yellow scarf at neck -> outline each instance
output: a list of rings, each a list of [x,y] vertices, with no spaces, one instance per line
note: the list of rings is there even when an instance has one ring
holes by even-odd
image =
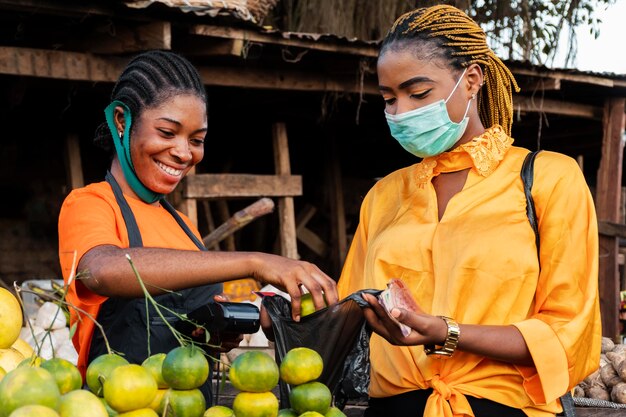
[[[458,146],[452,150],[433,157],[424,158],[421,162],[417,164],[417,176],[418,186],[422,188],[434,177],[441,173],[458,171],[469,168],[473,168],[481,176],[486,177],[493,173],[497,166],[513,143],[513,139],[506,134],[500,125],[494,125],[483,133],[470,141]]]

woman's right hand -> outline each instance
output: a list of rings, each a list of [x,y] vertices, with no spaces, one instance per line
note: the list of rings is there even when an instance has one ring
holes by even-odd
[[[443,344],[447,334],[447,325],[441,318],[420,312],[416,312],[400,308],[394,308],[391,312],[397,321],[406,325],[411,329],[411,333],[407,336],[403,335],[398,324],[391,319],[376,297],[369,294],[364,294],[363,297],[369,304],[368,308],[363,309],[364,315],[369,325],[373,331],[383,337],[391,344],[401,346],[411,346],[429,344]]]
[[[270,284],[287,292],[291,296],[292,315],[293,321],[300,321],[301,291],[302,285],[311,293],[316,310],[332,304],[338,301],[336,282],[312,263],[292,259],[281,256],[262,253],[259,257],[251,274],[254,278],[266,284]]]

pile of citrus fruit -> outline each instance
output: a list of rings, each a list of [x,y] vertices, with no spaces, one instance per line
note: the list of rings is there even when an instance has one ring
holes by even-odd
[[[210,407],[204,417],[346,417],[339,409],[331,405],[332,401],[332,393],[326,385],[315,380],[321,375],[323,368],[323,360],[317,352],[308,348],[300,347],[289,350],[283,359],[279,367],[271,356],[261,351],[248,351],[238,356],[233,362],[229,371],[229,378],[232,385],[241,392],[235,396],[232,409],[222,406]],[[290,386],[289,400],[290,408],[280,409],[278,400],[272,391],[277,385],[280,379]]]
[[[100,355],[89,364],[84,381],[76,366],[68,360],[58,357],[44,359],[19,337],[23,319],[20,303],[10,291],[0,288],[0,417],[164,417],[346,417],[341,411],[331,406],[332,395],[327,386],[317,381],[323,370],[323,361],[318,353],[308,348],[295,348],[287,353],[279,367],[271,356],[261,351],[249,351],[238,356],[233,362],[229,371],[229,378],[233,386],[240,391],[234,400],[232,409],[224,406],[207,407],[204,396],[199,388],[206,382],[209,374],[209,364],[204,351],[197,346],[183,346],[148,357],[141,365],[129,363],[123,356],[113,353]],[[279,401],[272,391],[281,379],[290,386],[289,402],[291,408],[279,410]]]

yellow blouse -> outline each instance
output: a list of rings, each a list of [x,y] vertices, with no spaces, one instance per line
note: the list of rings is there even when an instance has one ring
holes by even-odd
[[[457,350],[453,358],[441,359],[425,356],[422,346],[395,347],[374,333],[371,338],[371,397],[384,397],[418,389],[433,388],[424,416],[474,416],[464,394],[487,399],[523,410],[528,416],[552,416],[561,410],[558,398],[599,366],[601,328],[598,295],[598,235],[594,204],[583,175],[573,159],[561,154],[544,151],[535,160],[533,195],[539,221],[540,245],[540,265],[537,256],[534,234],[527,217],[520,168],[528,150],[511,146],[512,141],[499,126],[494,126],[479,137],[449,152],[394,172],[377,182],[368,193],[362,204],[359,223],[339,281],[339,291],[342,298],[362,288],[383,289],[391,278],[400,278],[406,282],[418,304],[429,314],[453,317],[461,324],[515,325],[523,335],[535,363],[535,367],[522,367]],[[440,221],[432,176],[469,167],[470,171],[463,189],[450,200]]]

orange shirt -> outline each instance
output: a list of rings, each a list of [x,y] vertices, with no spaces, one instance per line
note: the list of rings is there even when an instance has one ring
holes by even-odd
[[[70,273],[75,252],[77,265],[84,253],[99,245],[112,245],[122,248],[129,247],[128,234],[121,212],[109,184],[105,182],[100,182],[72,191],[65,200],[62,206],[59,218],[59,254],[63,277],[67,283]],[[157,247],[188,250],[199,250],[172,216],[163,208],[150,205],[129,196],[125,197],[135,216],[145,247]],[[84,375],[87,365],[91,340],[95,327],[94,322],[86,314],[95,319],[102,304],[108,298],[91,292],[77,279],[71,283],[67,296],[67,301],[85,313],[79,316],[78,311],[70,308],[70,324],[77,323],[77,329],[73,337],[73,342],[79,354],[78,367]],[[181,214],[188,226],[200,238],[198,231],[188,218]]]
[[[392,173],[375,184],[362,203],[360,221],[339,281],[339,293],[342,298],[362,288],[384,289],[390,278],[400,278],[406,282],[419,306],[429,314],[450,316],[462,324],[515,325],[523,336],[534,360],[535,367],[516,366],[458,350],[451,359],[439,359],[425,355],[422,346],[405,347],[393,346],[374,333],[370,340],[371,377],[370,396],[384,397],[419,389],[433,388],[425,414],[429,416],[474,416],[464,395],[487,399],[523,410],[529,416],[552,416],[561,409],[556,400],[599,366],[601,329],[598,295],[598,233],[593,200],[581,171],[574,160],[564,155],[543,151],[535,161],[533,194],[538,217],[541,242],[540,266],[537,257],[534,234],[528,220],[520,170],[527,150],[511,146],[512,140],[497,126],[465,146]],[[442,219],[438,220],[437,200],[431,175],[471,166],[464,188],[449,201]]]

